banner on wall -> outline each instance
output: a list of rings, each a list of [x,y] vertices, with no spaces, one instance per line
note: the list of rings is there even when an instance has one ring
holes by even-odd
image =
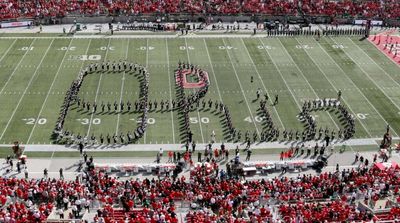
[[[381,26],[383,25],[383,21],[377,20],[371,20],[371,25],[374,26]],[[354,20],[354,25],[365,25],[367,22],[367,20]]]
[[[20,21],[18,22],[4,22],[0,23],[0,28],[10,28],[19,27],[30,26],[32,25],[32,21]]]

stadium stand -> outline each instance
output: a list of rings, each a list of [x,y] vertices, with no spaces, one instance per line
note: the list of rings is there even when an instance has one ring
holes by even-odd
[[[328,221],[353,221],[360,222],[375,219],[393,220],[400,217],[400,208],[396,205],[389,205],[389,210],[375,215],[369,210],[360,210],[357,203],[370,204],[384,198],[390,198],[397,202],[400,198],[398,193],[400,184],[400,168],[394,168],[382,170],[374,165],[370,167],[324,173],[318,176],[308,175],[300,175],[296,178],[289,178],[284,176],[280,178],[253,180],[245,180],[229,174],[221,175],[216,172],[208,175],[201,172],[192,174],[188,180],[183,176],[175,179],[168,177],[156,180],[152,179],[122,181],[115,177],[102,172],[88,171],[81,177],[71,181],[60,179],[34,179],[0,178],[0,222],[44,222],[51,212],[57,210],[72,210],[69,215],[70,219],[81,218],[87,209],[94,209],[98,211],[92,221],[96,222],[178,222],[177,208],[183,202],[190,203],[190,208],[185,217],[185,222],[273,222],[280,219],[287,223],[297,219],[301,222]]]
[[[396,0],[386,0],[382,1],[368,0],[353,0],[335,1],[313,0],[286,0],[282,1],[274,0],[267,1],[263,0],[234,0],[228,1],[218,0],[212,1],[174,0],[142,1],[136,0],[128,2],[123,0],[109,1],[102,0],[98,1],[92,0],[85,1],[69,0],[63,0],[59,1],[53,0],[48,1],[44,0],[32,1],[5,0],[0,3],[0,19],[8,19],[24,17],[34,18],[35,17],[62,17],[70,15],[84,15],[88,16],[105,15],[134,15],[152,13],[197,13],[218,15],[255,14],[280,15],[297,15],[301,14],[312,15],[324,15],[334,17],[349,17],[388,18],[398,18],[400,15],[400,2]]]
[[[279,207],[279,211],[283,219],[288,223],[287,219],[293,219],[300,218],[299,215],[305,222],[326,221],[330,222],[353,221],[369,221],[372,217],[371,213],[357,211],[355,206],[342,201],[335,201],[333,202],[319,202],[305,203],[299,202],[294,205],[282,205]]]

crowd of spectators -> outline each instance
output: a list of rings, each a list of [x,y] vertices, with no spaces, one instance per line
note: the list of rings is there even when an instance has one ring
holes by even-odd
[[[365,211],[359,211],[355,205],[349,204],[345,202],[338,200],[339,201],[321,203],[319,202],[307,203],[299,202],[293,205],[288,205],[284,204],[279,206],[279,211],[282,217],[285,222],[289,222],[289,219],[297,219],[297,221],[300,219],[305,222],[317,222],[321,220],[325,220],[329,222],[343,222],[347,221],[354,222],[370,221],[373,217],[372,213]]]
[[[6,19],[22,17],[61,17],[75,14],[90,16],[113,14],[132,15],[151,13],[189,13],[218,14],[237,14],[244,13],[278,15],[298,15],[303,13],[309,15],[327,15],[333,17],[358,16],[380,18],[396,18],[400,17],[400,2],[396,0],[350,0],[336,1],[314,0],[219,0],[206,1],[204,0],[159,0],[155,1],[145,0],[134,0],[130,1],[122,0],[89,0],[85,1],[71,0],[38,0],[34,1],[30,0],[23,1],[13,0],[5,0],[0,2],[0,19]]]
[[[356,200],[368,204],[386,196],[398,196],[400,181],[400,169],[381,170],[373,166],[369,167],[364,166],[357,170],[353,169],[324,173],[317,175],[300,175],[295,178],[282,177],[254,180],[243,180],[234,176],[220,175],[217,170],[206,174],[191,174],[189,180],[182,176],[175,178],[168,177],[156,179],[137,179],[123,180],[102,172],[86,171],[74,180],[52,179],[45,177],[41,179],[23,179],[0,177],[0,222],[43,222],[53,209],[60,210],[60,217],[64,210],[71,209],[73,214],[68,218],[76,218],[82,216],[82,211],[89,210],[89,207],[96,207],[97,212],[94,221],[102,223],[115,222],[177,222],[178,218],[176,209],[179,202],[186,202],[190,205],[190,209],[185,218],[187,222],[272,222],[276,217],[289,222],[296,218],[302,218],[299,222],[328,221],[345,221],[349,220],[362,221],[373,219],[373,214],[366,211],[358,211]],[[399,207],[392,207],[391,212],[393,218],[400,215]],[[273,218],[272,211],[274,207],[278,215]]]
[[[352,1],[354,0],[336,1],[310,0],[302,0],[301,10],[306,14],[311,15],[326,15],[334,17],[358,16],[371,18],[398,18],[400,15],[400,9],[399,11],[400,2],[395,0],[374,1],[370,0],[360,1],[361,0]]]
[[[17,223],[36,222],[44,222],[51,212],[53,208],[53,202],[48,202],[51,195],[47,189],[40,181],[33,180],[30,182],[24,180],[0,178],[0,222],[13,222]]]

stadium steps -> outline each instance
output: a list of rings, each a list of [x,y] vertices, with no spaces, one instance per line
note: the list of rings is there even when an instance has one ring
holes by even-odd
[[[128,217],[133,213],[137,215],[141,212],[142,212],[143,209],[135,209],[129,212],[125,213],[123,209],[114,209],[114,211],[112,215],[115,221],[118,222],[122,221],[123,222],[128,215]]]
[[[391,212],[384,212],[382,213],[378,213],[374,215],[378,218],[379,221],[386,221],[393,220],[393,216],[389,213]]]
[[[52,222],[52,223],[61,222],[69,222],[72,220],[70,219],[69,218],[69,214],[72,213],[72,209],[70,207],[66,210],[64,210],[64,219],[60,219],[58,212],[57,214],[57,209],[54,207],[52,211],[48,217],[46,221],[47,223]],[[81,210],[81,214],[82,216],[82,212]]]
[[[388,200],[385,199],[381,200],[377,200],[374,206],[375,211],[376,210],[385,208],[387,201]]]

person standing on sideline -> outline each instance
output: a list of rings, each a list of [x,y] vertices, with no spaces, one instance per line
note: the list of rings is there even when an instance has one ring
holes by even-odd
[[[48,172],[47,168],[45,168],[43,174],[44,172],[44,178],[47,178],[48,176]]]
[[[160,153],[157,153],[156,158],[156,163],[159,164],[160,162]]]
[[[79,145],[79,150],[81,157],[83,153],[84,146],[82,142],[80,142]]]
[[[64,212],[61,208],[57,210],[57,211],[59,215],[60,219],[64,219]]]
[[[87,153],[85,152],[84,151],[83,156],[84,162],[87,163],[88,157]]]
[[[63,168],[60,168],[59,172],[60,178],[60,179],[64,179],[63,172]]]
[[[168,154],[168,163],[172,163],[173,161],[173,151],[169,151]]]
[[[216,135],[214,129],[211,134],[211,143],[215,143],[216,139]]]
[[[250,148],[248,149],[247,150],[247,155],[245,160],[248,161],[250,161],[250,157],[251,157],[252,150]]]
[[[355,158],[354,163],[358,162],[359,160],[359,155],[360,157],[358,150],[355,155]]]
[[[25,179],[28,179],[28,172],[27,168],[25,168],[24,175],[25,175]]]
[[[192,152],[195,152],[196,144],[194,140],[192,143]]]
[[[20,164],[21,166],[20,162],[17,162],[16,166],[17,168],[18,173],[21,173],[21,168]]]

